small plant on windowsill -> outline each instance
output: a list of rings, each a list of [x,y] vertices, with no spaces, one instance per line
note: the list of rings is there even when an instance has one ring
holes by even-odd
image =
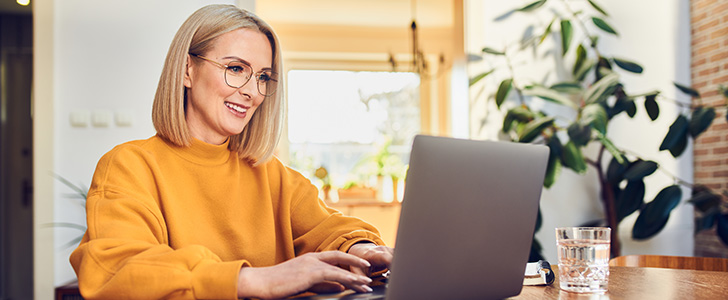
[[[382,200],[382,196],[384,187],[384,182],[385,176],[391,177],[394,194],[394,198],[396,198],[397,192],[396,192],[399,179],[403,177],[404,170],[406,169],[399,156],[389,151],[393,140],[389,137],[385,137],[385,140],[378,145],[376,151],[371,154],[364,157],[357,165],[356,169],[360,170],[360,173],[372,176],[376,176],[376,187],[377,199]]]
[[[322,181],[321,189],[324,195],[324,200],[326,201],[330,201],[330,195],[331,185],[330,178],[329,174],[327,170],[324,166],[322,166],[315,170],[314,175],[317,178]]]
[[[338,190],[339,201],[345,200],[368,201],[372,201],[376,200],[376,190],[373,188],[360,183],[356,181],[348,181],[343,187]]]

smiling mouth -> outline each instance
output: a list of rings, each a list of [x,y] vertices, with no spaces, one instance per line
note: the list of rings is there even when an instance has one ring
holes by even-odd
[[[229,102],[225,102],[225,106],[226,106],[232,110],[234,110],[234,111],[242,114],[247,112],[248,108],[243,107]]]

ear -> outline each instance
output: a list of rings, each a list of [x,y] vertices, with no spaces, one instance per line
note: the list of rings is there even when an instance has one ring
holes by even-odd
[[[187,56],[187,62],[186,62],[184,79],[183,83],[186,88],[191,88],[192,83],[193,67],[191,57],[188,53]]]

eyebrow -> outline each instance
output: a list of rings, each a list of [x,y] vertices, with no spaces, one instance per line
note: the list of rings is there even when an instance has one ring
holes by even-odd
[[[252,68],[252,64],[249,62],[239,57],[235,56],[228,56],[221,58],[226,60],[229,59],[239,61],[247,65]],[[273,70],[271,67],[265,67],[260,70],[274,71]]]

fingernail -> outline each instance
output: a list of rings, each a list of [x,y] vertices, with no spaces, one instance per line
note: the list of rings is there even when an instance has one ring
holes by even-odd
[[[371,267],[371,265],[368,261],[364,260],[363,261],[366,267]]]
[[[366,285],[364,285],[363,288],[365,290],[368,292],[372,292],[373,290],[372,288]]]
[[[367,284],[373,281],[372,280],[372,279],[368,277],[364,276],[361,276],[362,280],[363,281],[367,283]]]

